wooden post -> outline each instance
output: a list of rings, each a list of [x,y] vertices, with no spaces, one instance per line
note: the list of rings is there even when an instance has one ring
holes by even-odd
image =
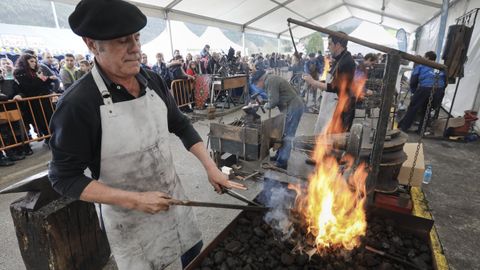
[[[20,251],[27,270],[33,269],[38,270],[75,269],[102,269],[109,259],[110,255],[110,249],[105,232],[100,229],[95,206],[91,203],[61,197],[36,210],[26,208],[29,202],[27,196],[12,203],[10,208],[18,240]]]

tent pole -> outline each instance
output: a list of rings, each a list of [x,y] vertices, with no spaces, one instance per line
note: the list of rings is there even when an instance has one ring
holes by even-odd
[[[277,56],[280,52],[280,48],[281,44],[280,45],[281,41],[280,43],[280,38],[281,37],[277,36]]]
[[[171,24],[170,20],[168,16],[168,11],[165,11],[165,19],[167,23],[167,28],[169,33],[170,45],[171,53],[172,59],[174,54],[173,42],[172,33]]]
[[[436,60],[439,64],[441,57],[443,42],[445,35],[446,25],[448,16],[449,6],[449,0],[443,0],[440,22],[439,31],[436,48],[436,53],[437,57]]]
[[[242,28],[242,51],[244,56],[248,55],[246,54],[245,41],[245,30],[246,29]]]
[[[61,28],[59,26],[59,24],[58,19],[56,11],[55,3],[52,1],[50,1],[52,10],[55,23],[57,29]]]

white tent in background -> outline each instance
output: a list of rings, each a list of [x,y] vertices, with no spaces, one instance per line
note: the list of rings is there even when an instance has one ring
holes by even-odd
[[[224,53],[228,53],[228,50],[231,46],[236,51],[240,51],[242,50],[242,46],[236,44],[225,36],[221,30],[217,28],[213,27],[208,27],[206,31],[204,32],[200,38],[200,42],[203,44],[202,49],[205,44],[209,44],[212,52],[219,52],[224,51]]]
[[[34,26],[18,25],[6,24],[0,23],[0,45],[4,47],[34,48],[46,50],[56,55],[58,54],[71,53],[79,53],[83,54],[88,53],[88,49],[80,37],[76,35],[69,29],[60,29]]]
[[[171,56],[170,47],[170,42],[168,32],[167,30],[164,30],[160,35],[148,43],[144,45],[142,45],[142,52],[147,54],[149,61],[149,63],[153,64],[157,61],[155,57],[157,53],[162,52],[164,55],[165,61],[166,61],[170,60]]]
[[[391,48],[398,49],[397,40],[394,36],[387,32],[382,26],[368,22],[364,21],[349,35],[351,36],[368,41],[374,43],[386,46]],[[352,42],[348,42],[348,50],[353,54],[361,53],[364,55],[371,52],[377,52],[370,48]]]

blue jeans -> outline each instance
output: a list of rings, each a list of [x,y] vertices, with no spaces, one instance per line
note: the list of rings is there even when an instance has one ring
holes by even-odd
[[[303,113],[304,111],[304,106],[299,106],[299,107],[287,110],[285,123],[285,127],[283,135],[282,144],[281,148],[277,151],[276,158],[277,165],[286,166],[288,162],[290,155],[292,147],[294,137]]]
[[[203,241],[201,240],[190,249],[181,256],[181,258],[182,268],[185,269],[188,265],[200,252],[203,246]]]

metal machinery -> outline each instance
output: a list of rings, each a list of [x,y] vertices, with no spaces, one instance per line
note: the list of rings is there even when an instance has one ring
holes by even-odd
[[[394,191],[398,183],[395,178],[402,163],[406,160],[406,156],[402,149],[407,137],[404,133],[391,129],[393,121],[392,108],[395,108],[394,99],[396,92],[397,81],[402,58],[420,64],[432,67],[441,70],[446,70],[446,66],[429,60],[400,51],[349,36],[345,34],[309,24],[289,18],[288,24],[292,23],[301,26],[333,36],[339,37],[388,54],[382,78],[379,82],[380,88],[373,100],[367,102],[367,117],[371,118],[370,124],[364,124],[365,128],[361,131],[362,136],[348,134],[338,135],[341,137],[350,137],[350,148],[358,148],[355,150],[349,150],[349,152],[355,152],[359,153],[358,158],[367,160],[370,167],[370,173],[367,182],[367,190],[373,195],[375,190],[388,191]],[[356,133],[361,132],[353,127],[351,132]],[[347,149],[345,144],[343,149]]]
[[[283,114],[272,117],[265,120],[261,120],[261,116],[257,114],[258,109],[262,108],[257,104],[250,103],[242,108],[245,114],[239,119],[229,124],[217,123],[211,123],[209,136],[210,146],[213,152],[213,157],[218,167],[225,164],[221,157],[226,153],[228,153],[235,157],[238,162],[239,158],[249,161],[255,161],[262,160],[269,155],[269,149],[276,143],[281,142],[284,127],[285,117]]]

